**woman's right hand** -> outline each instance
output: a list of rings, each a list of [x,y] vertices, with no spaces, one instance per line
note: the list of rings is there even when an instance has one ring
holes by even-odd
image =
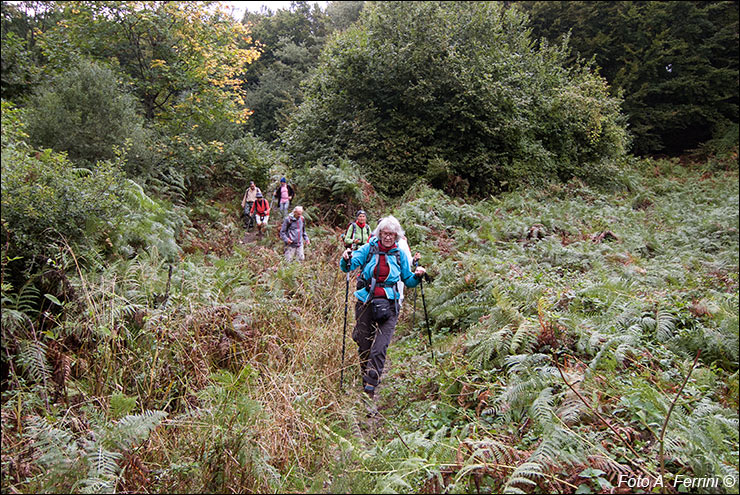
[[[352,250],[349,248],[343,252],[342,257],[345,261],[347,261],[351,258]]]

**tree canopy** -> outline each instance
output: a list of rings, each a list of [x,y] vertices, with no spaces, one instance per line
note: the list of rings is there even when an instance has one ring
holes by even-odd
[[[738,105],[738,3],[729,1],[695,2],[632,2],[539,1],[513,3],[515,7],[529,13],[534,36],[554,42],[567,35],[574,54],[568,59],[574,64],[577,57],[594,58],[600,72],[610,83],[613,93],[619,92],[624,95],[624,110],[628,117],[634,140],[633,151],[639,154],[662,153],[676,154],[689,150],[709,141],[728,139],[737,143]]]
[[[586,67],[566,67],[567,45],[535,47],[523,14],[491,2],[383,2],[366,5],[359,22],[333,37],[326,46],[315,74],[306,82],[305,99],[283,136],[285,145],[299,166],[333,162],[344,156],[357,164],[383,192],[398,193],[420,176],[460,194],[488,194],[527,181],[599,175],[600,167],[620,158],[628,144],[619,99],[609,96],[606,82]]]

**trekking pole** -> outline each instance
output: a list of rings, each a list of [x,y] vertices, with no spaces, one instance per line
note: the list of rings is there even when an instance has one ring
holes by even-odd
[[[348,271],[346,275],[345,303],[344,320],[343,338],[342,345],[342,357],[340,373],[340,393],[342,390],[343,384],[343,380],[344,366],[343,366],[345,354],[346,331],[347,325],[348,303],[348,298],[349,284],[351,271]]]
[[[416,311],[417,295],[417,291],[415,287],[414,289],[413,305],[412,322],[412,332],[415,327],[415,317]],[[415,259],[413,263],[413,264],[415,270],[418,265],[418,260]]]
[[[424,311],[427,329],[429,341],[429,344],[432,356],[433,361],[435,361],[434,353],[432,345],[431,332],[429,325],[427,311],[425,301],[423,286],[423,281],[426,276],[425,273],[420,282],[421,293]]]
[[[413,305],[412,322],[412,331],[415,326],[415,316],[416,310],[417,296],[417,292],[415,287],[414,289]]]
[[[340,392],[342,391],[343,385],[343,381],[344,365],[343,367],[345,352],[346,332],[347,324],[348,302],[348,292],[349,286],[350,274],[351,273],[347,272],[346,277],[345,305],[344,314],[344,324],[342,346],[342,353],[340,373]]]

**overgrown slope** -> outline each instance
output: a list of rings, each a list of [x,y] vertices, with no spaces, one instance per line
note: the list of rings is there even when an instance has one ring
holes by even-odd
[[[275,492],[572,492],[601,491],[625,477],[654,477],[660,473],[661,432],[671,402],[677,399],[662,444],[667,486],[677,475],[703,477],[738,476],[738,175],[736,155],[728,161],[683,165],[668,161],[637,162],[617,192],[596,191],[578,182],[504,195],[468,205],[421,186],[409,192],[395,210],[432,277],[418,294],[409,291],[377,402],[380,415],[369,419],[360,389],[354,342],[346,338],[344,390],[339,391],[345,280],[338,268],[337,230],[313,224],[305,264],[284,264],[274,226],[267,239],[244,245],[232,202],[202,204],[190,213],[192,225],[179,241],[185,255],[170,267],[156,250],[89,271],[77,271],[73,252],[67,253],[67,296],[61,310],[35,311],[41,293],[3,294],[3,331],[23,332],[25,348],[17,350],[2,401],[2,491]],[[434,361],[428,347],[423,305],[433,334]]]

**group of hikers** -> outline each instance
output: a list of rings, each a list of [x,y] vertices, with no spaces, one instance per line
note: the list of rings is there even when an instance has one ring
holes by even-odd
[[[241,204],[244,213],[245,227],[248,231],[251,228],[252,222],[256,222],[259,237],[262,237],[268,224],[271,207],[269,202],[265,198],[260,188],[255,185],[254,181],[250,181],[249,185],[244,194]],[[287,215],[290,204],[294,197],[294,191],[283,176],[272,197],[278,200],[279,209],[283,218]]]
[[[357,270],[355,320],[352,338],[357,344],[362,376],[363,391],[372,399],[384,368],[387,350],[396,327],[403,299],[404,286],[412,289],[420,284],[425,274],[425,268],[418,265],[420,256],[418,252],[412,257],[405,233],[397,219],[391,215],[380,219],[375,229],[371,231],[366,212],[360,209],[342,237],[344,248],[339,264],[341,271],[347,273],[348,285],[350,272]],[[289,213],[290,204],[294,197],[294,190],[283,177],[272,197],[277,200],[283,220],[280,231],[280,238],[284,243],[286,260],[304,260],[304,246],[311,242],[306,232],[302,206],[297,206]],[[251,181],[242,200],[247,230],[250,225],[252,215],[256,221],[258,236],[262,236],[269,220],[270,207],[259,188]]]

